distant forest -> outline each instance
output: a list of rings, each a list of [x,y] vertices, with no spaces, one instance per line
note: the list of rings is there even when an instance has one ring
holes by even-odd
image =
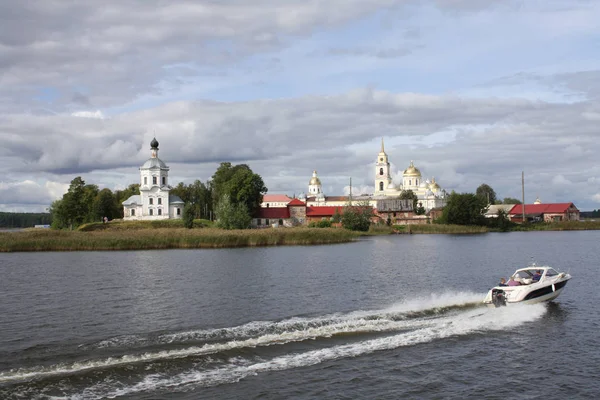
[[[51,214],[47,213],[20,213],[0,212],[0,228],[23,228],[34,227],[34,225],[42,225],[51,224],[52,219]]]
[[[600,218],[600,208],[599,210],[589,211],[584,211],[580,212],[580,217],[583,218]]]

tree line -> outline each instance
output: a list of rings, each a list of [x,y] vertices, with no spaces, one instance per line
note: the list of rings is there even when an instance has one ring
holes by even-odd
[[[435,221],[436,223],[464,225],[487,226],[505,231],[515,224],[509,220],[507,213],[501,209],[497,212],[497,217],[491,218],[486,218],[485,213],[490,205],[499,204],[522,204],[519,200],[509,197],[499,200],[494,190],[488,185],[483,183],[476,189],[475,193],[457,193],[452,191],[448,198],[441,217]]]
[[[35,225],[49,225],[51,222],[51,214],[47,213],[22,213],[0,212],[0,228],[25,228],[32,227]]]
[[[247,164],[233,165],[227,161],[221,164],[210,179],[205,182],[197,180],[187,185],[181,182],[171,189],[169,193],[180,197],[185,203],[183,216],[185,224],[191,226],[193,219],[218,219],[219,226],[228,229],[249,227],[252,214],[261,204],[263,195],[268,191],[261,176],[253,172]],[[50,208],[52,229],[74,229],[85,223],[102,221],[105,216],[110,220],[123,218],[123,202],[131,196],[139,194],[139,184],[131,184],[126,189],[113,192],[109,189],[100,189],[94,184],[88,184],[79,176],[71,180],[69,188],[62,198],[53,202]]]

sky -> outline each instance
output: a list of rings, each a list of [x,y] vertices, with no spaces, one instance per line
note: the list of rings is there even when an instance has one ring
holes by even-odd
[[[170,184],[209,180],[221,162],[245,163],[263,178],[269,193],[294,195],[306,191],[313,170],[317,170],[326,195],[345,195],[351,177],[353,193],[373,192],[376,158],[383,138],[397,184],[412,159],[425,178],[434,178],[446,191],[473,192],[484,182],[492,187],[499,197],[521,198],[521,173],[525,175],[525,202],[532,203],[538,196],[542,202],[573,202],[582,212],[600,208],[600,7],[600,1],[584,0],[252,0],[106,0],[100,3],[56,0],[22,1],[0,0],[0,197],[0,211],[41,212],[65,193],[71,180],[80,175],[87,183],[117,191],[139,181],[139,168],[150,155],[150,142],[154,136],[160,143],[159,157],[170,166]]]

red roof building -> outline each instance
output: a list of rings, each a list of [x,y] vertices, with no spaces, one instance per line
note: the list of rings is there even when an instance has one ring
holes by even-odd
[[[514,222],[523,222],[523,211],[526,219],[531,222],[536,222],[540,221],[547,222],[570,221],[575,220],[579,220],[580,216],[580,212],[573,203],[549,203],[547,204],[538,203],[534,204],[525,204],[523,209],[523,205],[515,205],[508,213],[510,219]]]

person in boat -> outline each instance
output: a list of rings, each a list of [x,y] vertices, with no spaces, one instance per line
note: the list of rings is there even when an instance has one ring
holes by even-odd
[[[542,271],[540,270],[535,270],[537,271],[533,274],[532,279],[534,282],[538,282],[541,278],[542,274]]]
[[[502,286],[508,286],[506,282],[506,279],[505,278],[502,278],[501,277],[500,282],[498,286],[504,287]]]
[[[517,286],[521,285],[521,284],[519,276],[514,276],[510,278],[508,282],[508,286]]]

